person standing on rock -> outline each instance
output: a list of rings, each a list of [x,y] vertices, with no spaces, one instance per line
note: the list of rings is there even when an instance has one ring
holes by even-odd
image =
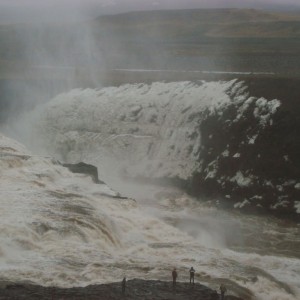
[[[190,275],[190,284],[193,282],[194,285],[194,279],[195,271],[193,267],[191,267],[190,271],[189,269]]]
[[[176,282],[178,274],[177,273],[176,268],[174,268],[172,272],[173,283],[173,287],[175,287],[176,286]]]
[[[221,300],[224,300],[225,298],[225,294],[227,290],[224,284],[221,284],[220,287],[221,296]]]
[[[125,275],[122,281],[122,294],[125,294],[126,284],[126,277]]]

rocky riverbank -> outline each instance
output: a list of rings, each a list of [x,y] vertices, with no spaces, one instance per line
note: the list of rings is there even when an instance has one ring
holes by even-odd
[[[85,287],[63,288],[45,287],[28,284],[14,284],[2,282],[0,285],[0,300],[10,300],[14,299],[23,300],[47,300],[45,299],[74,300],[84,299],[93,300],[117,300],[121,299],[144,300],[150,299],[165,300],[188,300],[196,299],[207,300],[218,300],[219,296],[217,292],[205,286],[198,283],[191,285],[188,283],[178,282],[174,289],[171,282],[164,281],[146,280],[135,279],[127,281],[125,294],[122,294],[121,282],[96,285],[92,285]],[[242,300],[242,298],[228,295],[224,298],[227,300]]]

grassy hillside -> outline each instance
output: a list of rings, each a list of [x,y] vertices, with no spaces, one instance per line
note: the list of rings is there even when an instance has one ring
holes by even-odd
[[[208,10],[173,10],[138,12],[132,12],[118,15],[102,16],[89,23],[68,25],[64,24],[13,25],[0,27],[0,79],[16,73],[16,66],[37,65],[49,65],[53,67],[83,69],[83,73],[91,70],[132,68],[133,69],[152,69],[216,71],[253,72],[273,72],[293,76],[299,76],[300,56],[300,14],[288,14],[268,12],[248,9],[210,9]]]
[[[300,59],[300,14],[286,14],[260,11],[249,9],[223,9],[215,10],[196,10],[135,12],[113,16],[99,17],[94,24],[96,35],[100,40],[102,35],[109,36],[115,46],[108,50],[113,58],[108,64],[125,65],[120,60],[119,52],[126,53],[126,59],[137,67],[143,68],[203,70],[212,70],[246,72],[269,72],[282,73],[297,76]],[[104,51],[108,49],[104,47]]]
[[[261,37],[263,31],[263,36],[272,38],[277,37],[287,37],[300,38],[299,26],[300,22],[300,15],[283,14],[259,11],[251,9],[221,9],[217,10],[209,9],[207,10],[187,10],[134,12],[112,16],[103,16],[98,18],[96,22],[103,29],[112,31],[114,34],[131,33],[137,36],[143,36],[160,38],[162,36],[169,38],[188,40],[192,37],[197,39],[197,37],[214,36],[226,38],[236,36],[245,38],[254,37]]]

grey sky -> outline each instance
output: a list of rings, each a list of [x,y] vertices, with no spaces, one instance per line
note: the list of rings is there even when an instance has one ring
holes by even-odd
[[[0,23],[9,22],[23,22],[39,20],[40,21],[59,21],[78,20],[83,18],[92,17],[103,14],[107,14],[118,13],[136,10],[180,9],[185,8],[210,8],[233,7],[241,7],[264,9],[280,9],[291,10],[300,9],[300,0],[0,0]]]

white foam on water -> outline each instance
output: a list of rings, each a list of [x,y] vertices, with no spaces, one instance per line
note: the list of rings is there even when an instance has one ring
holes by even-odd
[[[71,162],[84,161],[98,166],[100,178],[107,180],[114,189],[131,198],[125,199],[113,198],[116,194],[104,184],[94,184],[88,176],[72,173],[48,157],[34,156],[14,141],[1,137],[1,155],[9,149],[18,149],[0,156],[1,169],[0,206],[0,270],[2,279],[15,280],[28,280],[45,285],[78,286],[118,280],[126,273],[128,278],[140,278],[170,280],[170,271],[175,265],[179,272],[179,280],[188,280],[188,269],[192,266],[196,269],[196,279],[216,289],[222,280],[230,280],[229,292],[239,293],[239,289],[245,288],[252,292],[255,299],[275,300],[280,299],[296,300],[300,295],[300,259],[263,247],[260,242],[261,228],[266,227],[266,232],[281,233],[281,229],[274,221],[256,217],[250,218],[218,210],[204,205],[174,188],[124,180],[125,175],[179,176],[186,179],[195,168],[195,158],[201,144],[201,136],[190,140],[189,136],[197,130],[199,123],[193,116],[198,113],[213,112],[233,101],[226,92],[230,89],[239,89],[239,84],[234,81],[226,82],[193,84],[189,82],[177,83],[155,83],[151,85],[127,85],[96,90],[76,90],[58,96],[48,104],[37,109],[23,124],[29,125],[26,132],[33,132],[31,144],[45,154]],[[298,228],[285,228],[285,233],[292,245],[297,245]],[[253,240],[253,250],[245,240],[250,231]]]

